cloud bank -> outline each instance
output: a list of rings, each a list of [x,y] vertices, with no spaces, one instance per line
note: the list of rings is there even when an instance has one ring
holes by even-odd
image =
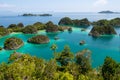
[[[5,4],[0,4],[0,8],[8,8],[15,7],[15,5],[7,4],[3,3]]]
[[[94,6],[106,5],[108,2],[108,0],[97,0],[94,4]]]

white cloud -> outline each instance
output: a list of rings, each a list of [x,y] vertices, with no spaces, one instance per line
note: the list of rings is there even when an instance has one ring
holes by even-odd
[[[106,5],[108,2],[108,0],[97,0],[94,4],[94,6]]]
[[[15,5],[8,4],[2,3],[4,4],[0,4],[0,8],[8,8],[15,7]]]

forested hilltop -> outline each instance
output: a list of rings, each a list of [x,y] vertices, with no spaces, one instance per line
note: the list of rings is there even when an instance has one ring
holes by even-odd
[[[60,52],[56,52],[57,46],[56,44],[53,44],[50,49],[54,51],[53,52],[54,58],[52,58],[48,61],[44,60],[45,59],[34,57],[36,56],[31,56],[28,54],[23,54],[16,52],[12,53],[10,57],[8,63],[4,63],[0,64],[0,80],[119,80],[120,78],[120,63],[118,63],[111,58],[110,57],[106,57],[102,66],[97,69],[92,68],[91,63],[91,51],[87,49],[82,50],[76,53],[76,55],[73,55],[73,52],[71,52],[69,46],[65,46],[63,50]]]
[[[4,36],[9,34],[13,32],[21,32],[25,34],[34,34],[38,32],[40,30],[46,30],[46,32],[52,32],[63,31],[67,29],[67,30],[72,31],[72,27],[84,28],[81,30],[83,31],[87,30],[85,29],[87,28],[91,25],[93,26],[89,34],[90,35],[94,37],[99,37],[101,35],[106,35],[117,34],[114,28],[119,28],[120,26],[120,18],[117,18],[109,20],[105,20],[105,19],[94,22],[90,22],[87,18],[81,19],[82,20],[76,19],[72,20],[72,19],[68,17],[65,17],[61,19],[60,20],[58,23],[58,25],[55,24],[51,21],[50,21],[46,23],[37,22],[31,25],[26,25],[25,27],[23,23],[14,24],[10,24],[6,29],[5,27],[1,25],[0,28],[0,36]]]

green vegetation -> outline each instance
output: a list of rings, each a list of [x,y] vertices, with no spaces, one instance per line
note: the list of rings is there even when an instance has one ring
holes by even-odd
[[[58,57],[56,57],[56,60],[63,66],[67,66],[70,62],[71,60],[72,62],[73,56],[73,55],[71,51],[70,50],[69,46],[65,46],[63,51],[60,53]]]
[[[57,32],[58,30],[58,26],[53,24],[53,22],[49,21],[50,22],[46,23],[46,32]]]
[[[24,24],[22,23],[18,23],[17,26],[22,28],[23,26],[24,28]]]
[[[28,39],[28,42],[31,43],[40,44],[49,43],[49,38],[47,36],[43,35],[38,35],[33,37]]]
[[[87,18],[86,18],[79,20],[77,19],[73,20],[68,17],[65,17],[61,19],[58,24],[60,25],[64,25],[75,26],[82,27],[86,27],[90,26],[90,23]]]
[[[25,27],[22,31],[23,33],[28,34],[33,34],[37,33],[37,31],[36,27],[33,26],[33,25],[29,25]]]
[[[106,35],[116,34],[116,32],[113,27],[109,26],[94,26],[90,32],[89,35],[92,35],[94,37],[99,37],[97,36],[108,34]]]
[[[15,24],[11,24],[8,26],[8,30],[11,32],[21,32],[24,26],[22,23],[18,23],[17,25]]]
[[[84,28],[80,31],[85,31],[86,27],[90,26],[91,23],[89,22],[87,18],[86,18],[79,20],[77,19],[73,20],[68,17],[65,17],[61,19],[58,24],[60,25],[62,26],[60,26],[53,24],[54,23],[50,21],[45,24],[41,23],[42,22],[37,22],[32,25],[28,25],[24,27],[23,23],[14,24],[10,24],[7,28],[3,28],[5,27],[1,25],[0,28],[0,36],[4,36],[10,34],[8,33],[17,32],[21,32],[25,34],[33,34],[37,33],[38,30],[46,30],[46,32],[54,32],[67,30],[71,32],[72,30],[73,29],[69,27],[71,26],[75,26]],[[97,21],[98,22],[93,22],[92,25],[94,26],[90,33],[88,34],[94,36],[98,36],[106,34],[116,34],[115,30],[111,27],[120,27],[120,18],[114,18],[116,19],[109,20],[105,20],[105,19]],[[66,26],[63,26],[64,25]]]
[[[0,64],[0,80],[119,80],[120,78],[120,64],[116,62],[111,58],[110,57],[106,57],[104,63],[101,67],[96,70],[91,67],[91,51],[87,49],[82,50],[78,52],[77,52],[75,56],[73,54],[70,50],[69,46],[65,46],[63,50],[60,52],[56,52],[56,56],[48,61],[44,60],[45,59],[38,58],[34,56],[30,56],[29,54],[23,54],[15,52],[14,53],[10,55],[8,63],[4,63]],[[57,45],[56,44],[52,45],[53,52],[55,50]],[[53,48],[54,47],[55,45],[55,48]]]
[[[74,26],[77,26],[86,27],[90,26],[90,23],[87,18],[83,18],[85,19],[77,20],[79,19],[73,20]]]
[[[36,28],[38,29],[36,30],[44,30],[46,27],[46,25],[40,22],[37,22],[32,25]]]
[[[73,25],[73,21],[68,17],[65,17],[61,19],[58,24],[61,25],[71,25],[72,26]]]
[[[22,40],[18,38],[14,37],[12,37],[7,39],[6,39],[4,43],[4,49],[10,50],[14,50],[19,48],[24,44]]]
[[[102,67],[102,75],[104,79],[105,80],[119,80],[120,78],[120,64],[117,63],[113,60],[111,59],[113,58],[107,57],[106,58],[104,61],[104,63]]]
[[[7,31],[9,30],[3,27],[0,27],[0,36],[4,36],[9,34],[11,32]]]
[[[120,18],[115,18],[111,20],[105,20],[107,19],[100,20],[96,22],[91,23],[95,26],[106,26],[106,25],[114,27],[120,27]]]
[[[58,45],[54,44],[50,47],[51,51],[52,49],[55,54],[57,47],[57,46]]]
[[[111,20],[110,21],[110,25],[114,26],[115,27],[120,27],[120,18],[116,18]]]

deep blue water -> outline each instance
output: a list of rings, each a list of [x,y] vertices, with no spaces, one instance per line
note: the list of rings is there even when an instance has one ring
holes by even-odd
[[[66,16],[71,18],[74,19],[78,19],[87,18],[91,21],[94,21],[102,19],[112,19],[118,17],[120,17],[120,14],[106,14],[92,13],[78,13],[72,12],[74,13],[53,13],[52,12],[53,16],[46,17],[34,16],[29,17],[19,16],[0,16],[0,25],[3,25],[7,27],[9,25],[15,23],[16,24],[20,22],[24,23],[25,25],[32,24],[39,21],[40,22],[47,23],[45,22],[52,21],[56,24],[58,24],[59,20],[64,17],[66,17]]]
[[[69,45],[71,49],[71,51],[75,53],[83,49],[87,48],[91,50],[92,52],[91,58],[92,60],[92,65],[93,67],[97,67],[103,64],[104,58],[107,56],[109,56],[116,60],[118,62],[120,62],[120,36],[118,35],[110,35],[112,36],[106,35],[102,36],[98,38],[97,39],[87,35],[92,27],[91,25],[87,30],[86,32],[81,32],[80,28],[74,28],[72,33],[67,32],[69,31],[54,33],[47,33],[44,31],[39,31],[38,34],[40,34],[47,35],[50,39],[50,43],[46,44],[40,44],[42,45],[34,44],[27,43],[27,39],[33,36],[38,35],[36,34],[27,34],[17,33],[13,33],[7,36],[0,38],[0,46],[3,46],[5,39],[6,39],[13,36],[20,38],[24,41],[24,46],[23,46],[17,50],[16,51],[23,53],[29,53],[30,55],[40,57],[45,59],[49,59],[53,57],[52,51],[50,50],[50,46],[54,43],[56,43],[58,47],[57,51],[59,52],[60,51],[64,48],[64,45]],[[8,16],[0,17],[0,24],[5,25],[3,26],[8,26],[9,24],[22,22],[26,25],[28,24],[32,24],[38,21],[45,23],[46,22],[50,20],[57,24],[60,19],[61,18],[65,16],[71,17],[73,19],[77,18],[78,19],[87,18],[91,21],[95,21],[101,19],[110,19],[118,17],[120,17],[120,15],[118,14],[105,14],[89,13],[56,13],[58,14],[53,14],[53,16],[51,17],[31,17],[13,16]],[[1,51],[0,52],[0,62],[2,62],[7,61],[10,55],[14,50],[3,50]],[[86,42],[86,44],[82,46],[79,45],[80,40],[85,40]],[[117,28],[116,30],[119,35],[120,33],[120,28]],[[55,36],[59,37],[60,39],[56,41],[54,39]]]

